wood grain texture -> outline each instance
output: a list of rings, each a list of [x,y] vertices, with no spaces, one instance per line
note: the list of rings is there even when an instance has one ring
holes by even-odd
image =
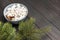
[[[56,14],[56,13],[50,13],[52,9],[50,9],[48,10],[48,6],[50,8],[50,6],[48,5],[49,2],[46,2],[43,0],[43,2],[42,1],[36,0],[34,1],[32,0],[33,1],[29,0],[29,1],[24,1],[28,3],[31,4],[32,7],[38,12],[40,13],[40,15],[42,15],[47,20],[46,22],[49,21],[50,26],[51,25],[52,28],[52,31],[50,32],[50,34],[48,34],[52,38],[52,40],[60,40],[59,36],[60,37],[60,31],[59,31],[59,27],[57,26],[57,24],[60,24],[60,21],[58,21],[60,17],[59,17],[59,15]],[[53,22],[56,22],[56,23],[53,23]],[[52,12],[54,12],[54,10]],[[40,22],[42,22],[41,20]],[[58,31],[57,33],[56,31]],[[40,4],[39,3],[40,2]],[[47,4],[45,5],[45,4]],[[42,7],[40,8],[40,7]],[[50,15],[50,14],[52,14]],[[56,20],[54,21],[54,20]],[[37,5],[37,6],[36,6]],[[51,6],[52,7],[52,6]],[[47,8],[46,7],[47,7]],[[55,10],[56,10],[56,9]],[[50,11],[50,12],[49,11]],[[55,11],[56,12],[56,11]],[[58,13],[59,14],[59,13]],[[43,19],[42,19],[43,20]],[[57,22],[58,21],[58,22]],[[52,24],[52,25],[51,24]],[[54,29],[54,30],[53,29]],[[53,35],[53,36],[52,36]]]
[[[60,26],[60,16],[59,15],[60,13],[58,11],[59,10],[59,6],[58,7],[56,7],[58,5],[59,1],[57,2],[57,4],[56,3],[55,4],[53,4],[54,0],[52,1],[51,0],[46,0],[44,1],[44,0],[40,0],[40,1],[39,0],[36,0],[34,1],[34,0],[30,0],[26,2],[30,3],[39,12],[40,12],[40,14],[42,14],[42,16],[44,16],[50,22],[54,25],[59,29]],[[55,0],[55,1],[57,1]],[[56,5],[55,4],[56,4]],[[55,5],[55,6],[54,5]]]
[[[60,1],[60,0],[2,0],[4,1],[0,0],[0,20],[5,22],[7,20],[5,20],[3,15],[3,11],[6,6],[11,3],[16,3],[14,2],[19,3],[21,3],[26,5],[29,11],[28,17],[29,16],[30,17],[34,17],[36,19],[36,23],[37,27],[42,28],[49,26],[51,27],[51,31],[48,33],[46,33],[48,34],[41,39],[44,40],[60,40],[59,36],[60,38],[60,3],[59,5]]]

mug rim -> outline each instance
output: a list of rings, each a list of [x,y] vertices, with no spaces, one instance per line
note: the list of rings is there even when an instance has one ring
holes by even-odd
[[[8,5],[4,8],[3,13],[4,16],[7,21],[16,22],[16,21],[20,21],[26,18],[28,14],[28,9],[25,5],[21,3],[12,3]],[[21,19],[14,21],[15,20],[12,21],[7,19],[5,14],[6,10],[9,6],[14,5],[15,4],[22,4],[24,6],[25,6],[25,7],[27,10],[26,16]]]

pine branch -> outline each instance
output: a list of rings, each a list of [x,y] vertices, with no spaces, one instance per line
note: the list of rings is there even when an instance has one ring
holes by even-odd
[[[0,40],[9,40],[13,38],[15,31],[15,29],[11,27],[13,26],[9,23],[5,23],[2,27],[1,31],[0,32]]]
[[[25,21],[23,21],[19,22],[18,31],[16,33],[16,29],[11,26],[13,25],[8,22],[6,23],[0,22],[0,40],[40,40],[42,36],[46,35],[44,34],[50,31],[50,27],[40,28],[40,29],[35,27],[35,23],[34,25],[35,21],[35,19],[31,18],[29,19],[28,19]]]
[[[48,32],[48,28],[40,29],[36,28],[34,24],[35,22],[36,21],[32,18],[29,19],[24,22],[23,21],[19,23],[19,29],[18,27],[19,31],[19,33],[22,37],[22,40],[40,40],[43,35],[45,35],[46,32]]]

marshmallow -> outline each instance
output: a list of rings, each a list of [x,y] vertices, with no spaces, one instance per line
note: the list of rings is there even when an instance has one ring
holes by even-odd
[[[20,4],[22,5],[18,4],[14,5],[16,4],[12,5],[13,6],[9,7],[7,12],[6,13],[7,16],[14,16],[14,19],[13,17],[11,21],[17,21],[23,18],[27,15],[28,10],[27,9],[24,5]]]

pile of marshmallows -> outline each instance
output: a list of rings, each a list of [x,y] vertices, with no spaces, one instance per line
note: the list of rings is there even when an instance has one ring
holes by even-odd
[[[7,8],[6,14],[5,15],[8,20],[13,21],[18,21],[26,16],[27,16],[28,11],[26,7],[27,6],[25,6],[22,4],[15,4],[11,6],[12,7]]]

